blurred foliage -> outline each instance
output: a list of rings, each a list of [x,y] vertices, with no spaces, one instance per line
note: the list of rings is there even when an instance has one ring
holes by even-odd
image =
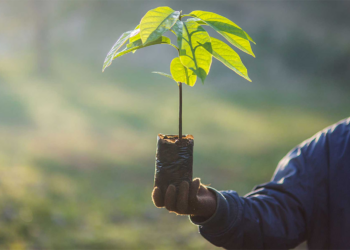
[[[141,16],[147,10],[164,4],[187,12],[199,7],[196,1],[151,1],[74,1],[26,1],[0,1],[0,157],[0,245],[2,249],[216,249],[199,235],[195,226],[191,225],[187,218],[173,215],[154,207],[150,198],[153,184],[155,146],[157,133],[175,133],[177,129],[177,86],[151,73],[153,69],[168,70],[169,61],[175,56],[172,48],[148,49],[137,52],[137,56],[128,55],[123,62],[115,62],[109,71],[102,74],[100,68],[105,51],[124,29],[132,16]],[[231,72],[225,66],[215,63],[205,86],[184,87],[184,132],[194,134],[195,140],[194,175],[218,189],[235,189],[242,195],[250,191],[255,185],[269,181],[278,162],[289,150],[321,129],[349,115],[350,100],[349,96],[348,73],[350,46],[346,24],[350,19],[344,9],[349,9],[349,2],[295,2],[252,2],[220,1],[215,5],[209,2],[201,2],[200,9],[213,11],[240,22],[258,44],[254,49],[256,60],[242,54],[242,59],[250,69],[251,84]],[[39,57],[46,54],[50,61],[48,69],[41,69]],[[37,43],[43,33],[47,49],[41,51]],[[38,16],[47,22],[46,28],[36,26]],[[35,10],[39,6],[49,14],[40,16]],[[151,55],[159,53],[165,56],[158,61],[153,60]],[[117,22],[125,19],[126,24]]]

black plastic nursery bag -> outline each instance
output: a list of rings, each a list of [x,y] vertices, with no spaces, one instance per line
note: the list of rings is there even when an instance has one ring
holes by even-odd
[[[161,189],[163,195],[164,195],[169,184],[174,184],[177,188],[183,180],[190,182],[192,181],[193,167],[193,153],[194,139],[192,135],[183,136],[180,142],[177,135],[168,135],[158,134],[157,139],[156,164],[154,185]]]

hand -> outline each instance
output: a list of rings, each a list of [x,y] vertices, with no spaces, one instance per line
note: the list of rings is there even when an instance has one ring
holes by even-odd
[[[178,214],[184,215],[199,216],[209,218],[215,213],[217,204],[216,200],[216,196],[214,192],[209,190],[206,186],[202,185],[199,178],[195,178],[191,183],[184,181],[180,184],[178,194],[175,186],[171,184],[168,187],[165,195],[162,195],[161,191],[158,187],[154,187],[152,194],[152,198],[155,206],[159,208],[164,207],[171,212],[174,212]]]

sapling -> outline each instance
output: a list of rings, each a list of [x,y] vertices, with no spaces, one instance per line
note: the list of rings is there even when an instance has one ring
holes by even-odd
[[[107,55],[103,65],[103,71],[110,65],[114,59],[131,52],[150,46],[160,44],[166,44],[172,46],[177,52],[177,56],[170,62],[170,74],[159,72],[153,72],[169,78],[173,80],[177,83],[179,90],[179,126],[178,135],[167,135],[159,134],[157,144],[155,186],[157,186],[162,190],[163,194],[169,184],[179,185],[183,180],[192,181],[193,149],[194,140],[192,135],[182,135],[182,83],[193,87],[199,77],[203,84],[210,70],[213,57],[221,62],[240,76],[251,82],[247,70],[237,53],[226,43],[216,38],[210,36],[202,26],[208,26],[212,28],[225,38],[230,44],[250,55],[255,57],[249,42],[255,43],[249,35],[235,23],[224,17],[214,13],[200,10],[194,11],[189,14],[182,14],[182,11],[175,11],[168,7],[158,7],[147,12],[135,29],[123,33],[111,49]],[[177,45],[172,44],[170,38],[163,35],[168,31],[173,33],[177,38]],[[127,44],[123,50],[119,50],[126,42]]]

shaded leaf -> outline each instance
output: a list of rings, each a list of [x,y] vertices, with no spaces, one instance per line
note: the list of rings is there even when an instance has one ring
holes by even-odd
[[[202,81],[204,84],[204,81],[209,72],[212,60],[212,55],[203,47],[205,44],[206,48],[210,48],[210,37],[206,31],[195,21],[179,21],[174,25],[173,29],[178,37],[179,54],[181,63],[185,66],[193,71]]]
[[[242,62],[239,56],[230,46],[218,39],[211,37],[211,48],[209,48],[208,47],[208,51],[211,49],[212,53],[213,56],[220,61],[229,68],[241,76],[249,81],[251,81],[252,80],[248,77],[248,73],[246,68]]]
[[[246,32],[241,29],[238,25],[226,18],[215,13],[203,11],[193,11],[188,15],[199,18],[215,30],[229,41],[230,43],[246,53],[252,55],[254,58],[255,56],[251,48],[249,40],[254,41],[248,36]]]
[[[173,25],[174,26],[170,29],[173,31],[174,31],[174,32],[177,37],[178,41],[180,40],[178,39],[182,39],[183,26],[183,22],[179,20]]]
[[[158,74],[169,78],[175,81],[175,79],[170,75],[166,73],[154,71],[152,73]]]
[[[168,7],[158,7],[147,12],[145,16],[141,19],[140,26],[141,31],[140,32],[141,39],[143,44],[147,44],[159,38],[175,24],[179,17],[180,13],[179,11],[175,11]]]
[[[196,82],[197,76],[190,70],[185,67],[181,62],[179,57],[177,57],[173,59],[170,66],[170,70],[173,78],[176,82],[181,82],[186,84],[190,86],[194,86]]]
[[[109,66],[111,65],[112,61],[120,48],[120,47],[124,45],[127,40],[131,37],[137,36],[139,34],[140,30],[138,28],[137,30],[129,31],[123,33],[116,42],[108,53],[104,61],[102,72]]]

